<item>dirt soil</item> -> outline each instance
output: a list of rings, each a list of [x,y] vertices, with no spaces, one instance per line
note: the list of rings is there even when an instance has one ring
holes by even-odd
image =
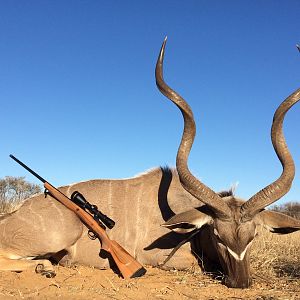
[[[32,271],[26,271],[21,273],[7,272],[0,272],[0,299],[111,299],[205,299],[247,299],[266,300],[289,299],[300,299],[300,282],[299,278],[293,279],[285,277],[273,279],[254,276],[253,286],[248,289],[230,289],[222,285],[220,281],[212,279],[212,276],[204,275],[197,271],[165,271],[149,267],[147,269],[147,274],[142,277],[135,279],[124,280],[110,270],[99,270],[81,266],[68,268],[66,267],[56,266],[56,277],[52,278],[47,278]]]

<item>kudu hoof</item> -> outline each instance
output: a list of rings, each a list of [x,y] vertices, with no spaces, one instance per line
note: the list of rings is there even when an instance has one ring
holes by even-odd
[[[46,270],[44,265],[42,264],[38,264],[35,269],[35,272],[38,274],[40,274],[46,277],[47,278],[52,278],[56,276],[56,275],[55,271],[51,270]]]

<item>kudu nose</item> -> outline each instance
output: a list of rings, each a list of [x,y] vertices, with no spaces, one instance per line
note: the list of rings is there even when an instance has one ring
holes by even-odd
[[[251,286],[252,282],[253,281],[249,278],[245,279],[241,278],[232,278],[226,277],[225,280],[225,285],[230,288],[242,288],[240,289],[249,288]]]

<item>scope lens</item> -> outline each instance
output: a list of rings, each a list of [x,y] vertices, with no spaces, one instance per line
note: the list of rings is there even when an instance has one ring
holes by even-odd
[[[85,206],[85,205],[87,202],[83,195],[77,191],[76,191],[72,193],[71,198],[72,201],[80,206]]]

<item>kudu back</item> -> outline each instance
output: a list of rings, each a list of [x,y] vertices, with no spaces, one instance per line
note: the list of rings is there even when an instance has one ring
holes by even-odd
[[[231,193],[216,193],[192,175],[187,166],[188,157],[195,137],[196,129],[192,111],[184,99],[164,82],[162,71],[166,39],[160,51],[156,67],[156,82],[159,90],[179,108],[184,118],[184,130],[176,161],[176,170],[165,168],[156,168],[134,178],[122,180],[90,180],[59,188],[62,192],[69,196],[75,191],[82,193],[88,201],[96,205],[107,215],[116,220],[116,225],[109,233],[110,237],[116,240],[144,265],[161,266],[168,268],[186,269],[198,265],[197,256],[201,251],[207,259],[221,266],[225,276],[225,284],[230,287],[244,288],[250,286],[249,256],[251,244],[256,234],[257,226],[262,225],[272,232],[284,234],[300,229],[300,221],[282,214],[264,210],[265,207],[278,200],[289,191],[294,177],[295,167],[284,138],[282,127],[285,114],[300,99],[300,90],[296,91],[280,104],[274,116],[271,134],[273,146],[283,167],[283,172],[279,178],[246,201],[235,198]],[[0,270],[21,271],[30,268],[35,268],[45,275],[53,273],[53,267],[48,259],[64,264],[82,264],[99,268],[113,267],[111,260],[101,252],[99,243],[89,239],[87,230],[75,215],[50,196],[38,195],[26,200],[18,210],[1,218],[0,223]]]

